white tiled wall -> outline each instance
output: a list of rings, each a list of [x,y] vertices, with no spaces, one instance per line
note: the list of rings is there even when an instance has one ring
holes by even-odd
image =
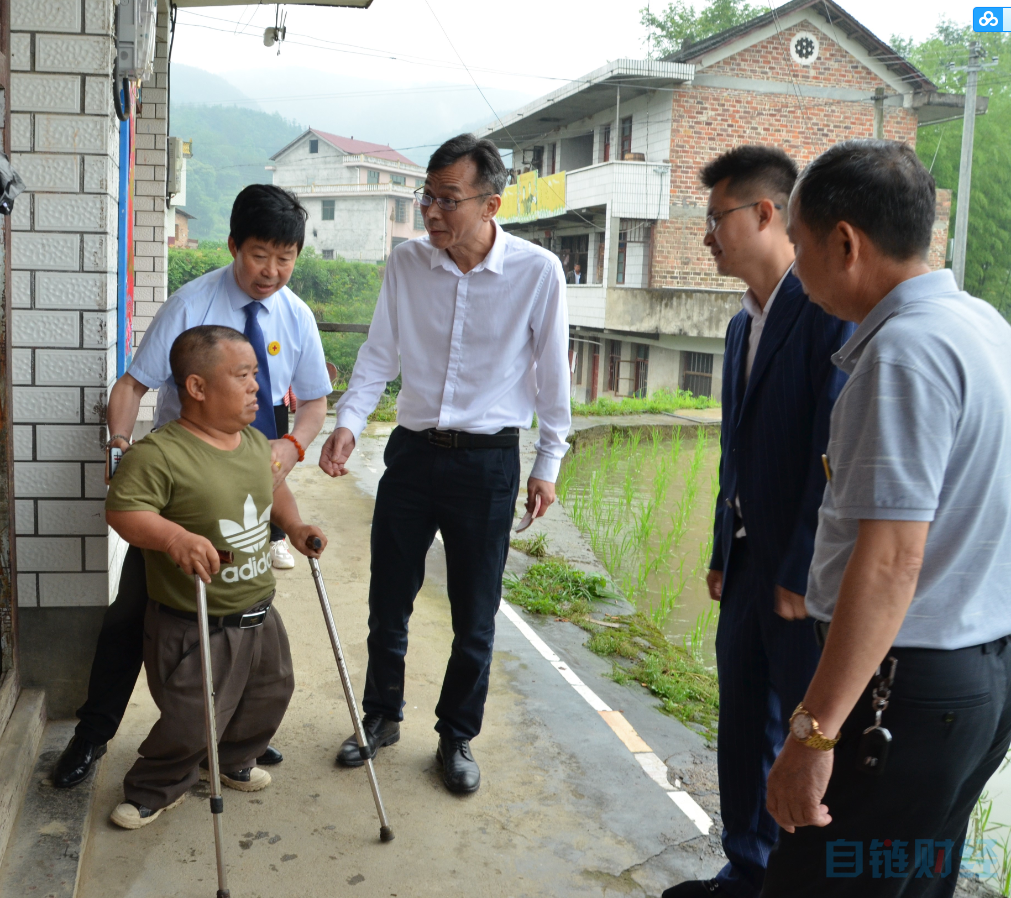
[[[165,202],[168,116],[167,111],[168,89],[168,13],[159,8],[154,77],[144,84],[142,113],[137,122],[137,141],[134,232],[135,244],[135,302],[133,324],[133,346],[137,347],[157,309],[167,298],[167,244],[165,232]],[[140,421],[152,421],[156,394],[153,390],[143,398],[139,416]]]
[[[19,604],[53,606],[106,604],[110,599],[110,560],[117,551],[104,520],[102,472],[105,399],[115,377],[117,230],[119,124],[112,112],[113,0],[11,0],[13,162],[29,188],[16,202],[12,223],[13,310],[12,315],[16,519]]]

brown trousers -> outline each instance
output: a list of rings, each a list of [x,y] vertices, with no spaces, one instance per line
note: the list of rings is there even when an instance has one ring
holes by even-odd
[[[141,756],[125,776],[124,797],[155,810],[168,806],[198,781],[198,765],[206,760],[207,748],[198,624],[164,612],[158,603],[149,601],[144,624],[144,659],[149,689],[162,715],[138,750]],[[211,626],[210,637],[220,769],[226,773],[255,765],[255,759],[263,753],[280,724],[294,690],[294,678],[288,638],[280,614],[272,607],[261,627],[245,629]]]

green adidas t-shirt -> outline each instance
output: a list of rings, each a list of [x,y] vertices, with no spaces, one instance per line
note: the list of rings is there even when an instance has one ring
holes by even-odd
[[[223,565],[207,587],[208,612],[216,617],[241,612],[270,595],[276,586],[269,557],[269,523],[272,504],[272,483],[269,442],[253,427],[243,429],[239,448],[227,452],[206,443],[174,420],[138,441],[123,457],[109,487],[105,508],[114,511],[152,511],[192,532],[206,537],[217,548],[234,552],[234,564]],[[196,611],[194,578],[181,571],[167,553],[144,549],[149,597],[176,610]]]

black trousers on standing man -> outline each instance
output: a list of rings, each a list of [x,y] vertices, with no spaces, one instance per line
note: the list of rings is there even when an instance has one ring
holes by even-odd
[[[892,743],[880,776],[869,775],[858,768],[863,731],[875,724],[870,684],[844,723],[840,740],[835,748],[832,774],[824,799],[833,820],[826,827],[800,826],[793,834],[782,831],[769,859],[761,898],[951,898],[956,888],[970,814],[987,782],[1005,758],[1011,738],[1011,637],[956,650],[901,647],[888,652],[898,661],[888,706],[880,723],[891,732]],[[998,873],[989,858],[967,859],[973,871],[983,876]],[[991,837],[985,851],[998,858],[998,842]]]
[[[403,720],[405,672],[409,617],[424,579],[426,556],[438,529],[444,541],[454,640],[438,705],[436,730],[447,737],[472,739],[480,732],[489,681],[495,625],[520,478],[518,435],[514,445],[494,448],[450,448],[432,443],[428,432],[415,432],[401,426],[394,429],[385,451],[386,470],[379,484],[371,534],[371,571],[367,677],[363,701],[364,711],[392,720]]]

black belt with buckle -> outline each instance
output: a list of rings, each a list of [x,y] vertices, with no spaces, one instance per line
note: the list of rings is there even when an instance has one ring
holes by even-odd
[[[429,443],[440,448],[453,449],[475,449],[508,448],[519,446],[519,428],[514,427],[500,429],[496,434],[475,434],[463,431],[428,429],[420,433],[427,437]]]
[[[249,629],[261,626],[264,622],[270,610],[273,599],[273,594],[267,599],[260,602],[241,613],[217,617],[208,615],[209,625],[220,627],[236,627],[242,629]],[[190,622],[196,622],[199,618],[195,612],[182,611],[163,604],[159,603],[159,611]]]

